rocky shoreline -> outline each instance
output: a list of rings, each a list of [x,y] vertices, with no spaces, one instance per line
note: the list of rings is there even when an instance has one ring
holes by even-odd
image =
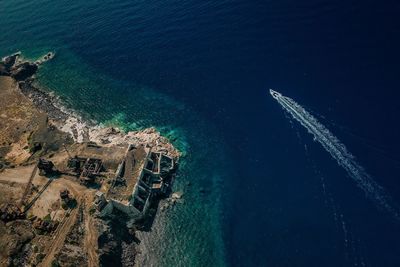
[[[2,160],[7,161],[7,168],[18,170],[23,166],[30,166],[43,155],[53,160],[62,159],[61,155],[66,145],[71,149],[94,143],[111,150],[116,147],[137,146],[160,152],[172,158],[177,162],[181,153],[164,137],[154,127],[138,131],[124,132],[114,127],[103,127],[92,121],[86,121],[72,111],[67,109],[57,97],[43,90],[35,84],[35,75],[43,63],[54,58],[55,54],[51,52],[34,62],[22,59],[20,51],[10,56],[3,58],[0,62],[0,76],[5,76],[13,85],[9,93],[14,96],[19,95],[13,101],[13,107],[9,106],[6,98],[3,104],[9,113],[1,114],[11,119],[5,131],[11,132],[19,129],[18,138],[10,139],[2,143],[4,153],[0,155],[0,165]],[[80,198],[80,212],[77,216],[77,223],[73,224],[68,237],[59,253],[50,257],[73,265],[78,264],[66,251],[63,246],[79,248],[87,245],[87,237],[83,238],[85,230],[92,229],[98,234],[97,240],[89,244],[95,244],[96,250],[91,254],[97,255],[98,264],[93,266],[108,266],[117,262],[122,266],[134,266],[135,258],[138,254],[137,247],[138,240],[135,236],[135,232],[141,226],[128,227],[123,216],[114,215],[110,218],[96,219],[96,213],[92,213],[93,209],[91,205],[94,192],[91,188],[81,188],[77,190],[77,185],[73,185],[66,179],[62,182],[70,184],[70,190],[75,191],[75,196]],[[35,266],[48,264],[49,260],[45,253],[34,251],[38,244],[46,244],[48,236],[40,236],[33,234],[33,220],[24,217],[23,219],[10,222],[0,222],[0,233],[9,231],[14,224],[24,223],[24,227],[18,227],[15,233],[32,231],[32,235],[20,240],[11,235],[0,237],[0,244],[6,244],[9,240],[13,240],[14,245],[6,249],[9,265],[29,265],[33,262]],[[18,120],[24,117],[24,124],[15,125],[13,120]],[[23,140],[14,153],[13,150],[18,140]],[[177,200],[174,194],[171,199],[171,204]],[[35,133],[41,138],[37,145]],[[32,119],[36,117],[41,117],[34,124]],[[11,154],[18,155],[10,159],[6,158]],[[79,255],[84,258],[90,258],[88,254]],[[36,153],[34,146],[38,146],[38,151],[44,153]],[[92,228],[81,226],[90,223]],[[21,109],[15,112],[16,105]],[[30,114],[35,109],[35,113],[29,116],[25,114]],[[3,260],[0,254],[0,266]],[[20,158],[19,163],[14,159]],[[18,103],[18,99],[24,100]],[[19,185],[14,183],[17,189]]]
[[[91,121],[84,120],[78,115],[64,107],[60,100],[56,97],[39,88],[34,84],[35,80],[35,74],[39,69],[40,65],[54,58],[55,54],[50,52],[34,62],[27,61],[20,57],[22,53],[18,52],[14,54],[3,58],[2,63],[0,63],[0,76],[10,76],[17,82],[21,93],[31,100],[34,105],[48,116],[50,122],[55,125],[58,129],[71,135],[75,142],[81,143],[84,142],[95,142],[104,145],[111,145],[142,144],[148,147],[155,148],[159,151],[163,152],[177,160],[181,153],[164,137],[154,128],[149,128],[137,131],[124,132],[117,128],[113,127],[102,127]]]

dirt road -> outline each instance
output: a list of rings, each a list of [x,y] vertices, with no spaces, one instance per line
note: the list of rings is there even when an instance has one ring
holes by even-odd
[[[98,267],[99,265],[98,256],[96,252],[96,251],[98,247],[98,235],[93,217],[90,215],[89,211],[89,207],[87,207],[87,209],[85,213],[85,233],[84,246],[87,250],[88,260],[88,266],[91,267]],[[87,199],[87,203],[92,203],[93,201],[93,195],[91,194],[86,194]]]
[[[74,225],[79,209],[80,208],[76,207],[70,212],[68,217],[65,218],[63,222],[59,225],[54,236],[53,241],[49,245],[46,250],[45,255],[46,255],[42,262],[41,262],[39,266],[41,266],[46,267],[51,266],[51,262],[53,261],[55,255],[56,255],[63,245],[65,241],[67,235],[70,231],[71,227]],[[78,206],[83,204],[82,203],[81,199],[77,199],[78,205]]]

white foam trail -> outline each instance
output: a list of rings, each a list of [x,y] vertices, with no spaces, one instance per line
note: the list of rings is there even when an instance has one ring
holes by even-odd
[[[270,93],[275,100],[281,105],[283,109],[287,112],[313,135],[315,141],[318,141],[323,147],[337,162],[340,166],[344,168],[348,174],[366,194],[368,198],[374,201],[379,206],[387,210],[398,219],[400,219],[400,215],[396,208],[388,203],[390,202],[382,187],[380,187],[364,169],[362,166],[358,164],[355,158],[339,140],[323,125],[313,116],[291,98],[284,96],[278,92],[270,89]]]

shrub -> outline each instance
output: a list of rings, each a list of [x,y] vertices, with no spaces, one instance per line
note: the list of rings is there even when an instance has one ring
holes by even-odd
[[[65,210],[69,209],[68,208],[68,205],[64,202],[62,202],[61,207]]]
[[[42,219],[44,220],[42,221],[51,222],[51,218],[50,214],[48,214]]]
[[[96,209],[95,207],[91,207],[89,210],[90,215],[93,215],[95,213]]]
[[[56,259],[54,259],[51,264],[51,267],[60,267],[60,265]]]

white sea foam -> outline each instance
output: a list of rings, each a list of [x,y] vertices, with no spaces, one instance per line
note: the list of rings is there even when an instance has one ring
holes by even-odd
[[[383,208],[400,220],[400,215],[397,208],[390,203],[391,201],[384,191],[382,187],[377,184],[373,179],[357,161],[353,155],[348,151],[344,144],[339,141],[330,131],[313,116],[291,98],[284,96],[278,92],[270,89],[270,94],[281,106],[287,112],[313,135],[315,141],[318,141],[323,147],[337,162],[340,166],[344,168],[348,174],[366,194],[368,198],[375,202],[378,206]]]
[[[166,137],[162,136],[159,131],[152,127],[141,130],[126,132],[116,127],[111,127],[100,124],[96,121],[85,119],[78,113],[64,106],[61,100],[50,94],[53,105],[64,114],[66,118],[53,120],[52,123],[60,130],[69,134],[75,142],[79,143],[88,142],[94,142],[103,146],[124,145],[132,144],[133,145],[145,145],[157,151],[163,152],[172,157],[179,157],[181,154],[169,141]]]

